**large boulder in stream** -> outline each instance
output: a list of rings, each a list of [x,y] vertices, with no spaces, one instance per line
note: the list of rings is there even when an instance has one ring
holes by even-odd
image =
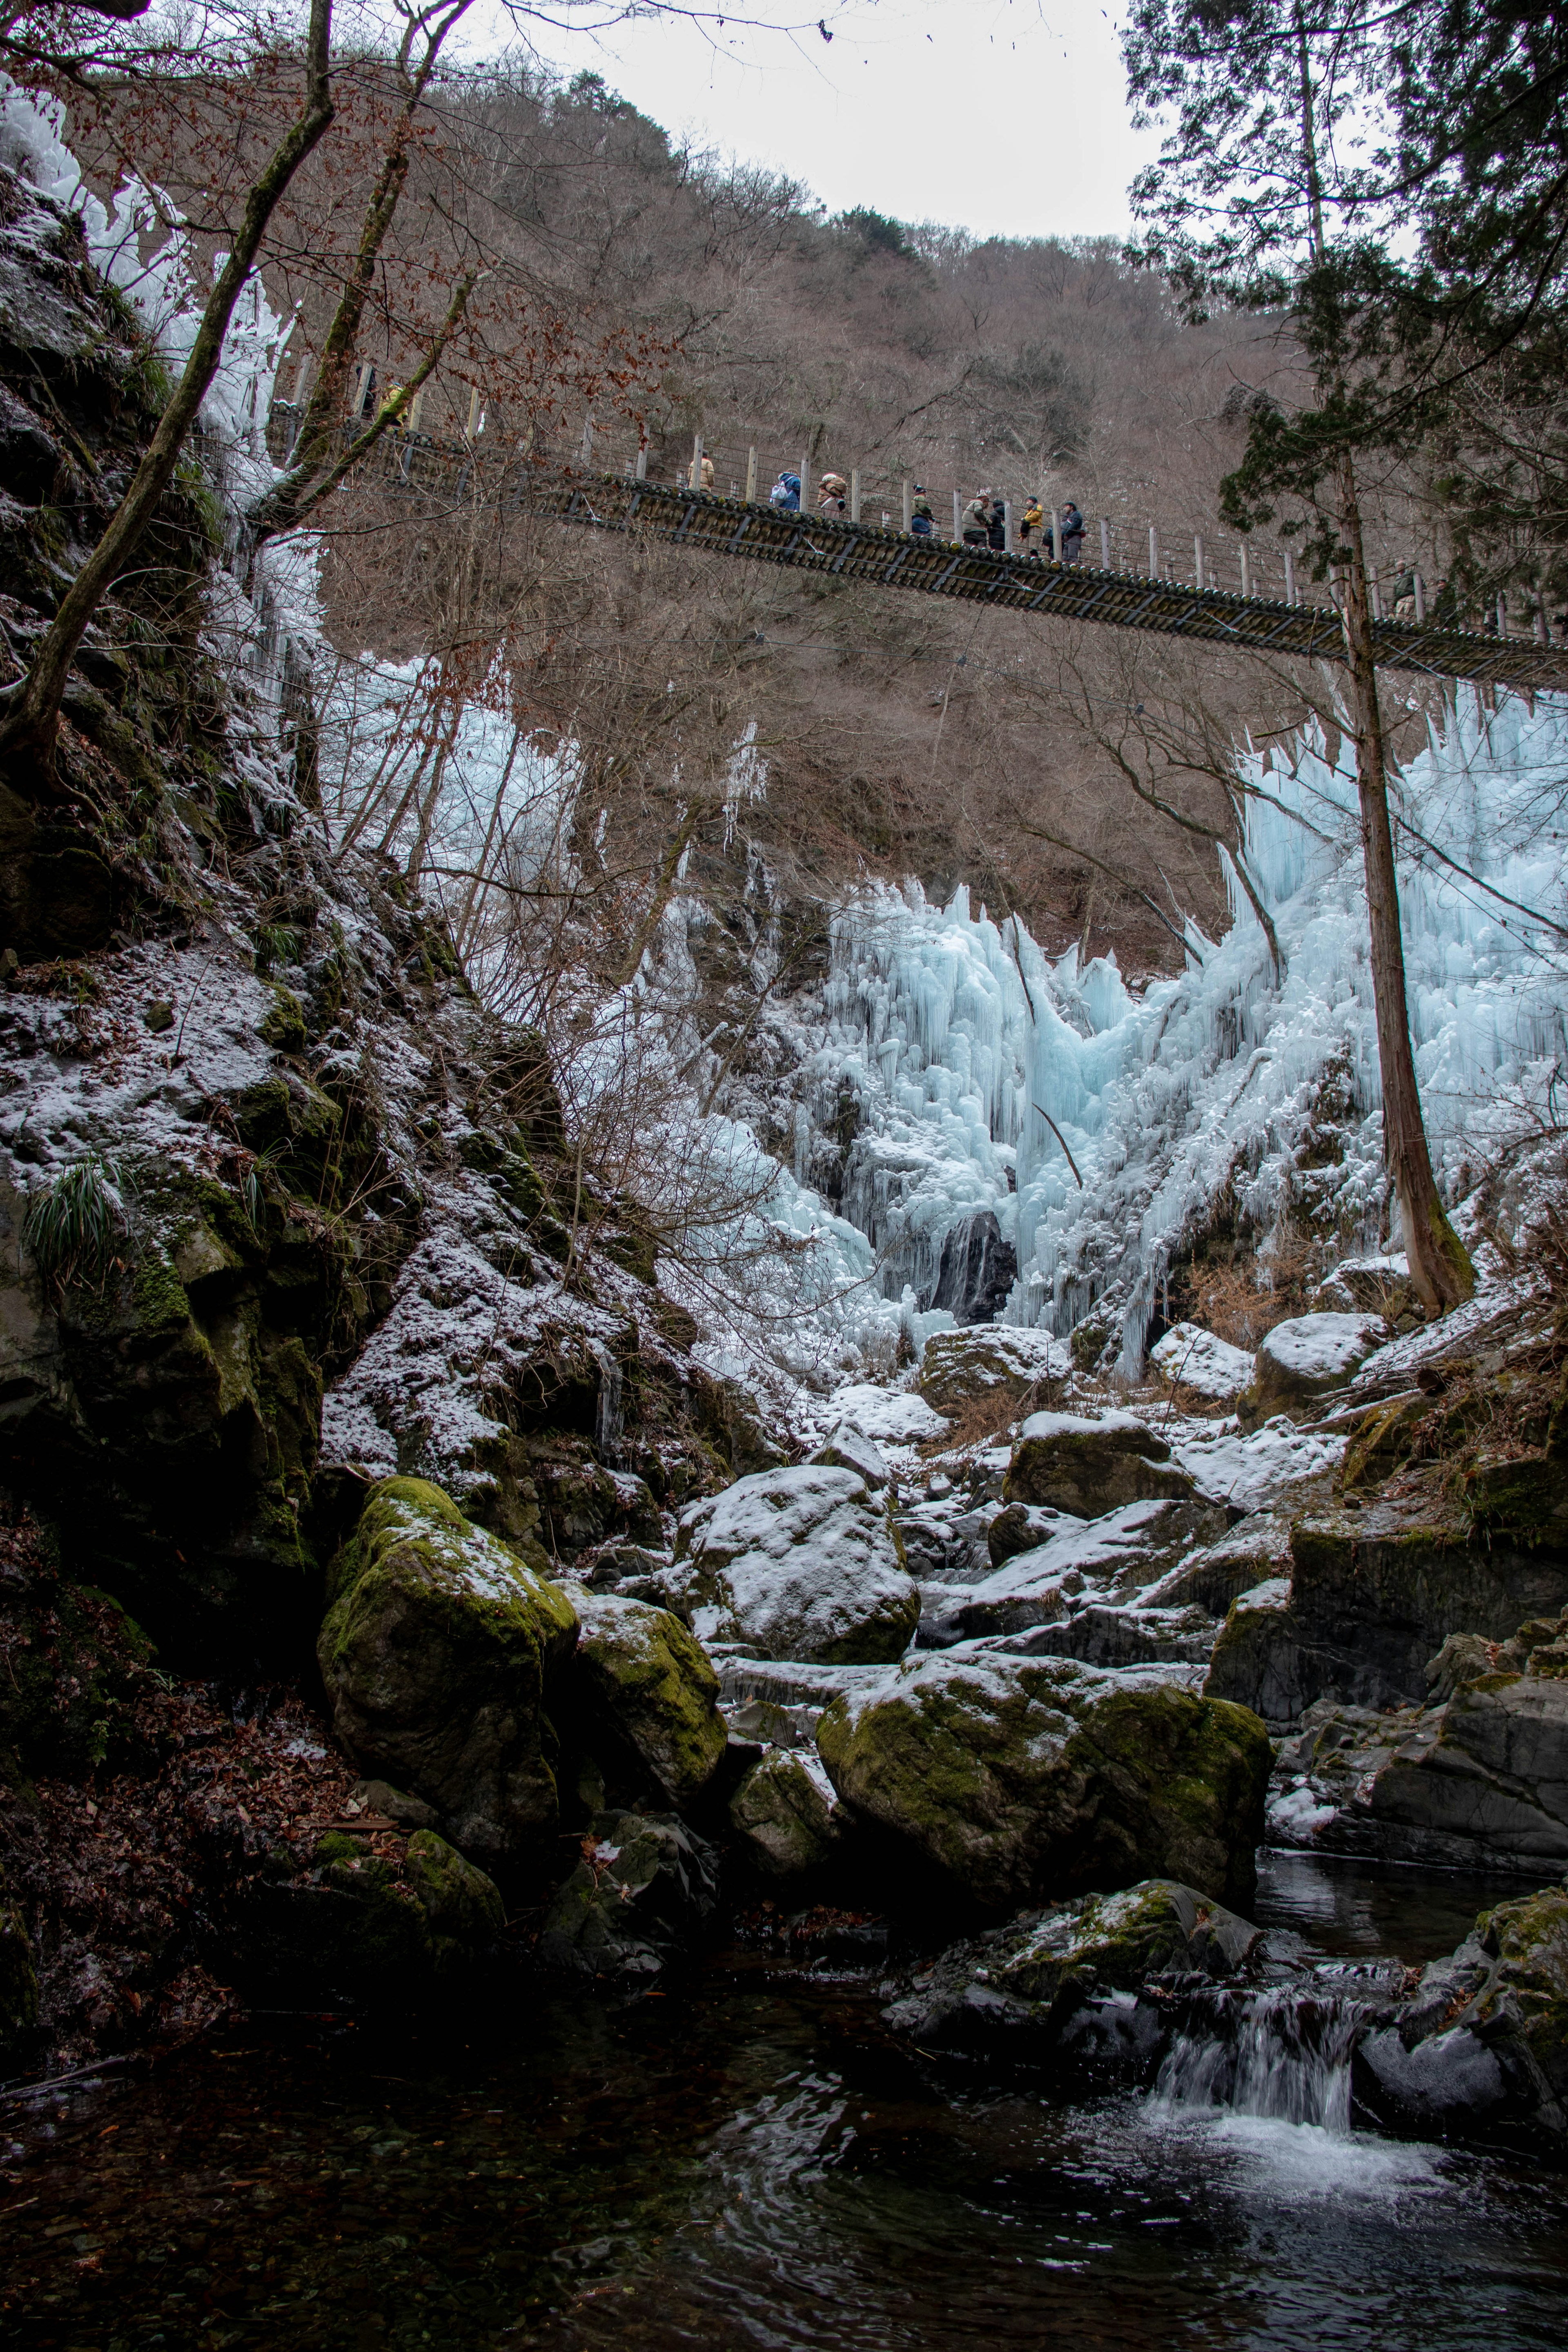
[[[1134,1414],[1122,1411],[1110,1411],[1094,1417],[1055,1412],[1032,1413],[1025,1422],[1012,1456],[1004,1490],[1005,1502],[1047,1507],[1088,1520],[1137,1501],[1193,1496],[1194,1480],[1170,1459],[1170,1446]]]
[[[920,1615],[920,1592],[904,1564],[890,1500],[871,1491],[856,1470],[831,1465],[807,1465],[750,1475],[682,1515],[677,1553],[691,1562],[687,1591],[694,1631],[704,1643],[731,1644],[763,1658],[843,1664],[879,1664],[901,1657],[912,1636]]]
[[[577,1635],[577,1617],[566,1592],[533,1570],[506,1544],[470,1524],[439,1488],[417,1479],[394,1478],[373,1487],[353,1537],[333,1561],[330,1578],[331,1603],[318,1642],[318,1658],[339,1739],[363,1771],[381,1774],[434,1805],[455,1844],[485,1856],[510,1856],[554,1830],[558,1818],[557,1789],[549,1752],[554,1741],[543,1712],[546,1682],[570,1654]]]
[[[588,1976],[640,1979],[658,1973],[712,1916],[718,1895],[718,1860],[712,1848],[677,1816],[612,1810],[595,1815],[581,1842],[580,1858],[550,1905],[542,1925],[535,1953],[542,1965]]]
[[[936,1961],[913,1970],[906,1990],[882,2013],[889,2027],[928,2049],[1042,2061],[1073,2040],[1083,2011],[1108,1995],[1137,1993],[1158,1979],[1226,1979],[1247,1969],[1264,1942],[1258,1928],[1188,1885],[1156,1878],[1114,1894],[1088,1895],[1041,1912],[1026,1912],[1000,1929],[951,1947]],[[1163,2021],[1155,2007],[1140,2018],[1122,2007],[1123,2055],[1148,2061],[1163,2039]]]
[[[1479,1917],[1474,1932],[1451,1957],[1429,1964],[1404,2011],[1363,2040],[1357,2053],[1356,2085],[1363,2105],[1402,2127],[1468,2135],[1521,2126],[1559,2151],[1568,2140],[1568,1888],[1554,1885],[1504,1903]]]
[[[1271,1759],[1264,1726],[1246,1710],[1202,1699],[1148,1668],[1107,1672],[1063,1659],[1007,1656],[976,1643],[915,1658],[833,1701],[818,1724],[818,1747],[840,1798],[972,1901],[997,1910],[1081,1889],[1122,1887],[1146,1875],[1173,1875],[1223,1901],[1249,1894]]]
[[[1270,1842],[1386,1861],[1539,1874],[1568,1867],[1568,1617],[1529,1622],[1506,1644],[1467,1634],[1453,1635],[1429,1663],[1430,1704],[1381,1711],[1320,1701],[1308,1710],[1297,1737],[1281,1747],[1269,1812]]]
[[[729,1822],[744,1855],[760,1873],[768,1877],[805,1876],[820,1870],[833,1858],[845,1832],[845,1810],[816,1753],[777,1746],[770,1748],[745,1773],[730,1801]]]
[[[578,1619],[579,1639],[565,1685],[566,1709],[574,1717],[574,1729],[603,1765],[633,1761],[677,1809],[690,1803],[707,1785],[725,1756],[729,1735],[718,1710],[720,1678],[690,1631],[670,1612],[630,1598],[597,1593],[575,1584],[567,1589]]]

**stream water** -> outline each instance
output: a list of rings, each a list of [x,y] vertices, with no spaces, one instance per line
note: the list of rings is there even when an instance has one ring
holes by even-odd
[[[809,1979],[730,1951],[681,1988],[625,2008],[530,1989],[525,2010],[448,2018],[441,2032],[301,2018],[258,2020],[135,2081],[112,2074],[0,2106],[0,2343],[32,2352],[141,2352],[141,2347],[531,2347],[540,2352],[616,2346],[650,2352],[957,2352],[957,2347],[1349,2347],[1366,2352],[1505,2352],[1568,2339],[1568,2180],[1512,2159],[1387,2140],[1346,2124],[1329,2034],[1281,2066],[1279,2039],[1258,2020],[1252,2061],[1217,2081],[1200,2047],[1173,2051],[1154,2093],[1071,2105],[943,2074],[888,2040],[865,1982]],[[1470,1881],[1268,1858],[1258,1913],[1345,1959],[1393,1951],[1415,1962],[1452,1948],[1490,1893]]]

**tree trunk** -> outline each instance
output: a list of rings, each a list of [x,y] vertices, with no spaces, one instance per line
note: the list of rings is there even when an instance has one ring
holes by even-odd
[[[1476,1279],[1468,1254],[1442,1208],[1431,1170],[1411,1048],[1396,876],[1388,807],[1385,762],[1360,513],[1352,463],[1347,455],[1338,467],[1342,523],[1352,557],[1344,584],[1343,619],[1355,730],[1361,823],[1370,926],[1372,967],[1384,1108],[1384,1158],[1397,1197],[1412,1286],[1430,1317],[1444,1314],[1471,1296]]]
[[[271,215],[295,173],[333,119],[328,75],[331,0],[312,0],[304,109],[249,190],[241,226],[207,303],[185,367],[132,479],[100,541],[78,572],[23,680],[0,702],[0,761],[31,782],[47,786],[53,781],[54,753],[61,704],[71,665],[94,613],[113,583],[126,569],[168,483],[220,362],[225,336],[239,293],[249,276]]]

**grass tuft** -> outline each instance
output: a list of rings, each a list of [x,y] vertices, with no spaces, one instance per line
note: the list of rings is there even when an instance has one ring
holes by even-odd
[[[42,1278],[62,1289],[74,1285],[100,1289],[109,1273],[121,1263],[117,1247],[128,1231],[116,1170],[91,1151],[64,1170],[51,1183],[29,1200],[24,1221],[23,1240]]]

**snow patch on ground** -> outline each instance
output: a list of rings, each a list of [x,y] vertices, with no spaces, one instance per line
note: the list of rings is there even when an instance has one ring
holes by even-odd
[[[1197,1324],[1184,1321],[1172,1327],[1150,1351],[1150,1363],[1163,1380],[1219,1402],[1236,1397],[1251,1385],[1255,1367],[1254,1355],[1224,1340]]]

